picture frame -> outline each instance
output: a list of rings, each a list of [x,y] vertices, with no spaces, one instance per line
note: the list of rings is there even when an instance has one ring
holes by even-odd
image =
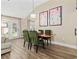
[[[48,26],[48,11],[42,11],[44,12],[40,12],[39,15],[39,26],[44,27]]]
[[[62,24],[62,6],[57,6],[59,7],[54,7],[56,8],[49,9],[49,25],[52,26],[61,26]]]

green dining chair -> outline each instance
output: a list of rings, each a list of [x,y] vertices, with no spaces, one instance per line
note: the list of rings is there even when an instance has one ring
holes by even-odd
[[[32,47],[32,45],[36,46],[36,54],[38,51],[38,47],[40,46],[44,47],[44,41],[39,39],[38,36],[37,32],[35,31],[29,31],[29,35],[31,42],[31,46],[29,47]]]
[[[51,35],[49,36],[53,35],[50,33],[53,31],[49,30],[45,30],[45,35]],[[47,44],[48,46],[48,41],[49,39],[51,45],[51,37],[46,39],[47,40]]]
[[[29,49],[31,41],[30,40],[29,35],[27,30],[23,30],[23,34],[24,44],[24,48],[27,41],[28,44],[28,49]]]
[[[41,33],[38,34],[42,34],[40,35],[44,34],[44,30],[37,30]]]

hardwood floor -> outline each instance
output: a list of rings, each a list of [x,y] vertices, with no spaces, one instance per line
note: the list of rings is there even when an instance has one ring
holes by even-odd
[[[46,48],[45,49],[41,48],[40,47],[38,53],[36,53],[34,48],[31,49],[33,50],[28,50],[27,45],[26,43],[26,47],[23,47],[23,40],[21,39],[18,40],[14,40],[12,43],[12,47],[11,52],[3,55],[1,55],[1,59],[77,59],[76,52],[76,50],[69,48],[64,47],[56,45],[52,45],[46,46]]]

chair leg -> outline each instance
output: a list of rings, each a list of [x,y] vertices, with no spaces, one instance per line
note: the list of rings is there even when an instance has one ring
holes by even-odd
[[[43,41],[43,48],[45,48],[45,45]]]
[[[36,45],[36,54],[38,51],[38,45]]]
[[[51,38],[50,40],[50,46],[51,44]]]
[[[30,43],[28,43],[28,50],[30,46]]]
[[[44,41],[47,46],[47,40],[44,40]]]
[[[30,51],[32,47],[32,43],[30,43]]]
[[[26,40],[25,42],[24,40],[24,45],[23,46],[25,47]]]

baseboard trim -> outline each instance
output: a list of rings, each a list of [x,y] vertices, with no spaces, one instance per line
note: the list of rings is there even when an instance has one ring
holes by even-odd
[[[66,47],[76,49],[78,48],[75,46],[62,43],[58,42],[53,42],[53,41],[50,43],[55,44]]]

